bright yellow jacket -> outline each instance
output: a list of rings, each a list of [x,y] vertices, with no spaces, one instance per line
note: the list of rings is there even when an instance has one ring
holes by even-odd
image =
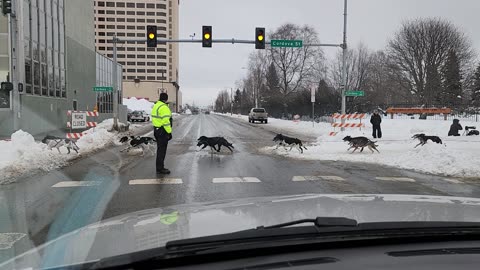
[[[166,103],[162,102],[163,101],[159,101],[154,104],[154,105],[151,112],[152,122],[153,126],[158,128],[163,127],[168,134],[172,133],[171,120],[171,115],[172,117],[171,111]]]

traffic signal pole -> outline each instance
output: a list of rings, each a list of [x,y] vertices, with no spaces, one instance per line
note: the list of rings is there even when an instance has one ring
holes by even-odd
[[[113,81],[113,118],[114,122],[113,126],[114,130],[118,130],[118,96],[119,93],[118,88],[118,82],[117,61],[117,45],[118,39],[116,35],[117,34],[114,34],[113,39],[113,67],[112,71]]]
[[[341,111],[342,114],[346,114],[346,98],[345,93],[347,89],[347,69],[346,64],[347,42],[347,0],[344,0],[344,23],[343,38],[343,42],[341,46],[342,50],[342,75],[341,96],[342,100]],[[341,120],[341,124],[345,123],[345,119],[343,117]],[[344,129],[342,126],[341,130],[344,131]]]

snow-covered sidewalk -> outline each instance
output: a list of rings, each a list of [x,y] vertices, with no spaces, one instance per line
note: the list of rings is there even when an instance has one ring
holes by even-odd
[[[89,129],[85,133],[76,143],[80,149],[78,155],[73,151],[68,155],[65,147],[59,148],[62,153],[58,153],[57,149],[48,150],[47,145],[34,140],[34,137],[28,133],[20,130],[12,134],[10,141],[0,141],[0,184],[5,184],[15,182],[17,177],[37,171],[49,171],[68,164],[68,162],[79,157],[87,155],[97,150],[107,146],[118,140],[118,133],[107,131],[112,128],[113,123],[113,119],[108,119],[99,124],[96,128]],[[130,131],[134,132],[137,127],[136,125],[130,125]]]
[[[270,127],[276,130],[281,130],[283,134],[295,136],[301,135],[317,137],[316,141],[306,146],[308,150],[301,154],[296,150],[286,151],[282,148],[275,150],[275,146],[268,146],[260,150],[266,153],[275,154],[298,159],[315,160],[345,161],[371,163],[385,165],[427,173],[438,174],[455,177],[463,177],[480,178],[480,163],[478,157],[480,150],[480,136],[470,136],[450,137],[446,136],[452,121],[407,119],[391,119],[384,117],[382,121],[383,139],[373,139],[371,134],[372,128],[367,118],[361,121],[367,125],[361,130],[357,128],[347,128],[345,132],[340,132],[335,136],[328,135],[332,131],[340,131],[340,129],[335,129],[328,123],[315,123],[313,128],[311,122],[298,122],[270,118],[267,125],[261,124],[266,128]],[[365,136],[377,142],[380,153],[372,154],[367,148],[361,153],[357,152],[353,153],[347,152],[348,146],[342,139],[348,135],[353,136]],[[411,138],[415,133],[439,136],[444,144],[436,144],[430,141],[423,147],[414,148],[418,141]],[[480,129],[480,123],[460,121],[462,126],[475,126]],[[248,121],[248,117],[243,115],[231,115],[226,116]],[[360,123],[356,119],[351,123]]]

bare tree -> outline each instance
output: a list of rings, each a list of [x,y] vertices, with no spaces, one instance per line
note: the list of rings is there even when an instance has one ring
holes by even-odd
[[[290,95],[300,90],[307,79],[314,74],[315,62],[323,60],[323,51],[318,47],[310,47],[304,46],[301,48],[271,48],[269,51],[269,57],[275,66],[278,72],[280,80],[279,88],[283,101],[285,107],[288,107],[287,102]],[[269,36],[272,39],[283,39],[288,40],[301,39],[305,43],[318,43],[318,36],[315,30],[309,26],[302,26],[302,27],[292,24],[286,24],[281,26]]]
[[[457,55],[461,70],[465,69],[474,57],[474,53],[470,42],[462,32],[450,22],[443,19],[431,18],[429,19],[418,19],[404,23],[401,28],[389,42],[387,50],[389,57],[393,64],[392,69],[396,74],[397,79],[404,81],[403,85],[405,86],[407,90],[418,98],[425,104],[432,102],[441,89],[441,69],[444,65],[447,59],[449,52],[453,51]]]
[[[372,54],[366,46],[360,43],[357,47],[358,48],[347,50],[346,60],[347,72],[347,89],[352,90],[365,90],[368,81],[371,74],[371,62]],[[338,52],[333,62],[330,76],[333,86],[339,87],[342,83],[342,52]]]

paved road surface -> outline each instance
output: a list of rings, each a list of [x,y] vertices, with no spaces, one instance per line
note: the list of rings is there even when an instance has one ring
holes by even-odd
[[[174,138],[169,145],[166,165],[173,173],[167,178],[157,178],[155,171],[155,156],[120,153],[121,146],[110,148],[78,161],[68,167],[43,175],[21,180],[14,184],[0,186],[0,241],[11,241],[11,243],[0,243],[10,248],[0,250],[0,260],[14,250],[39,244],[87,224],[106,218],[139,210],[188,203],[216,201],[239,198],[312,193],[369,193],[446,195],[472,197],[480,197],[480,186],[476,183],[368,164],[337,162],[295,160],[260,153],[259,148],[271,145],[274,134],[267,125],[249,123],[245,121],[217,115],[194,115],[175,120],[174,129]],[[212,155],[207,149],[197,152],[196,139],[201,136],[223,136],[235,144],[234,154],[223,148],[222,153]],[[26,236],[18,240],[5,240],[5,233],[16,233]]]

